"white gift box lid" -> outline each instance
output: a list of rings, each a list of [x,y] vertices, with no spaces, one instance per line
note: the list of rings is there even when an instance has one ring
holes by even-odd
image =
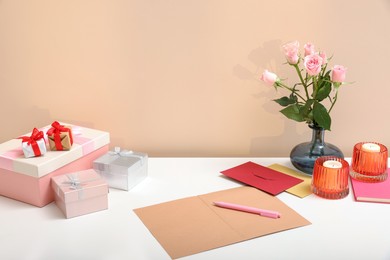
[[[126,175],[130,173],[134,170],[139,168],[147,164],[147,160],[148,158],[147,154],[138,152],[128,151],[129,150],[120,151],[120,148],[116,147],[114,152],[111,151],[104,155],[94,160],[93,165],[94,169],[100,172],[104,172],[107,171],[113,173]]]
[[[62,167],[110,143],[110,136],[108,132],[93,129],[74,125],[66,123],[60,123],[63,125],[67,125],[72,127],[73,137],[73,145],[69,151],[48,151],[42,156],[30,158],[25,158],[21,146],[21,139],[13,139],[0,144],[0,169],[9,170],[18,173],[34,177],[39,178]],[[50,125],[39,129],[43,131],[46,138],[46,131],[51,127]],[[29,136],[32,133],[29,133],[25,136]]]

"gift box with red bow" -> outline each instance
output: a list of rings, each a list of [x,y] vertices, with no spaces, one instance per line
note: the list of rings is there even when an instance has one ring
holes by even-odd
[[[55,200],[56,204],[64,214],[66,218],[70,218],[87,214],[107,209],[108,207],[108,186],[104,179],[92,169],[84,170],[85,171],[74,172],[52,178],[52,188],[55,194]]]
[[[122,150],[118,147],[115,147],[114,151],[110,151],[106,154],[100,157],[93,162],[93,167],[108,183],[109,187],[124,190],[129,190],[138,184],[147,177],[148,165],[148,155],[144,153],[130,151],[126,150]]]
[[[25,157],[27,158],[39,156],[44,155],[46,152],[46,144],[43,131],[40,131],[36,128],[34,128],[30,136],[23,136],[18,138],[23,140],[22,141],[22,149]]]
[[[54,201],[54,194],[50,186],[51,177],[60,175],[75,171],[90,169],[92,168],[92,162],[99,157],[108,152],[110,137],[108,132],[98,130],[69,124],[60,124],[63,125],[68,125],[72,128],[73,138],[73,144],[69,151],[49,151],[43,156],[38,156],[30,158],[25,158],[24,153],[20,144],[20,139],[14,139],[0,144],[0,195],[41,207],[46,205]],[[54,126],[50,125],[39,129],[44,133]]]
[[[47,135],[49,144],[49,147],[51,151],[57,151],[70,150],[72,146],[73,142],[73,138],[71,126],[68,126],[62,125],[58,122],[56,121],[51,124],[51,128],[47,131]]]

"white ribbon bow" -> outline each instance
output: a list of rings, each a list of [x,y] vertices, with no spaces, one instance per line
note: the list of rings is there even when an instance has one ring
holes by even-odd
[[[114,151],[109,151],[109,154],[112,155],[116,155],[126,157],[132,157],[133,153],[133,151],[123,150],[121,152],[121,148],[120,147],[116,147],[115,146]]]
[[[115,155],[125,157],[135,157],[140,159],[141,161],[141,165],[143,165],[144,161],[144,157],[136,154],[135,155],[133,151],[123,150],[121,152],[121,148],[120,147],[116,147],[115,146],[114,151],[109,151],[110,156],[111,155]]]
[[[66,181],[62,182],[63,185],[67,185],[71,186],[69,188],[73,190],[78,190],[78,195],[80,201],[81,198],[82,200],[84,196],[83,193],[83,185],[85,185],[89,182],[95,181],[99,179],[98,178],[94,178],[82,181],[80,181],[77,175],[71,174],[66,174],[68,175],[64,175],[68,178],[68,181]],[[59,194],[59,186],[58,189],[57,194]]]
[[[78,176],[72,175],[73,174],[69,174],[65,176],[67,177],[69,181],[64,181],[63,184],[67,184],[70,185],[70,189],[76,190],[78,189],[82,189],[82,183],[83,182],[79,181]]]

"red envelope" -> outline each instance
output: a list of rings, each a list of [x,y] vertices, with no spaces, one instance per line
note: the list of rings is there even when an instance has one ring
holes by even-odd
[[[276,195],[291,187],[292,187],[304,181],[303,180],[280,172],[249,161],[249,162],[240,165],[220,172],[226,176],[251,186],[259,189],[273,195]]]

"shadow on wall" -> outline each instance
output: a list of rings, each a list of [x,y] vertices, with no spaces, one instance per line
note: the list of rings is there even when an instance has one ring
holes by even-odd
[[[283,63],[285,63],[285,59],[281,53],[281,45],[283,44],[281,40],[277,39],[272,41],[264,42],[263,45],[253,50],[249,53],[248,58],[252,63],[256,65],[256,73],[260,75],[264,69],[272,70],[276,72],[278,68],[280,68]]]
[[[255,71],[247,68],[239,64],[233,68],[233,74],[238,78],[242,80],[252,80],[255,78],[259,78],[261,74],[264,69],[275,71],[285,62],[281,54],[280,49],[282,42],[281,40],[274,40],[263,43],[263,45],[251,51],[248,56],[248,60],[255,65]]]
[[[304,133],[300,134],[297,131],[297,123],[287,119],[283,129],[281,135],[272,136],[256,137],[251,140],[250,152],[252,156],[267,157],[289,157],[291,151],[295,145],[303,142],[307,142],[311,140],[311,132],[308,127]],[[263,147],[267,147],[266,151]]]
[[[43,109],[36,106],[24,107],[16,106],[12,108],[13,113],[4,113],[2,117],[2,121],[7,123],[7,127],[1,129],[0,143],[2,143],[30,132],[32,131],[34,127],[39,128],[51,123],[51,118],[50,113],[48,109]],[[22,117],[17,117],[14,115],[25,115]]]
[[[288,66],[285,66],[286,61],[281,50],[282,41],[279,39],[266,42],[261,46],[251,51],[248,56],[248,60],[255,65],[255,72],[239,64],[232,69],[235,76],[244,81],[256,79],[259,81],[259,86],[260,92],[251,95],[256,99],[260,100],[260,103],[265,112],[274,115],[279,115],[280,106],[273,101],[276,97],[276,93],[274,87],[267,86],[259,79],[264,69],[267,69],[277,74],[289,75],[290,72]],[[296,144],[303,142],[310,141],[311,136],[309,129],[302,134],[297,132],[297,122],[289,120],[281,115],[285,121],[284,128],[280,130],[281,134],[274,136],[261,136],[253,138],[251,142],[250,151],[250,156],[262,156],[266,157],[279,156],[288,157],[291,150]],[[274,131],[275,128],[271,122],[265,122],[261,127],[269,129],[263,132],[269,133]]]

